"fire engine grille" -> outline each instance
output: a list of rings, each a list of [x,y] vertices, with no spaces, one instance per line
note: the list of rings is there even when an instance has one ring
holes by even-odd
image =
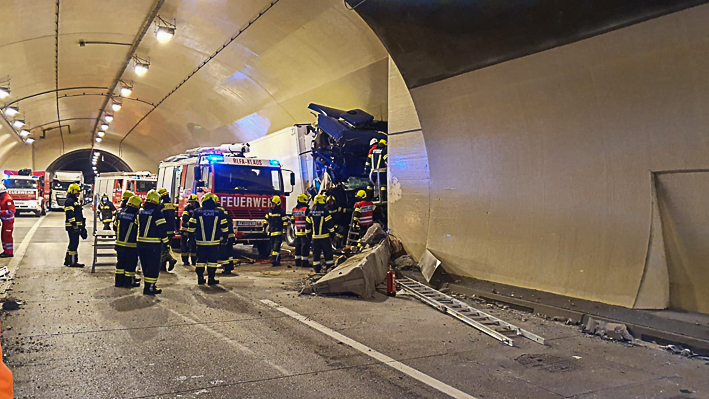
[[[229,212],[230,216],[234,219],[264,219],[266,212],[260,209],[230,209]]]

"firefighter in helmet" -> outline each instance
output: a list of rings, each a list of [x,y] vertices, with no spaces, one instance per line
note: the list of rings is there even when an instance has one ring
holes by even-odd
[[[287,226],[287,217],[283,208],[281,205],[281,197],[276,195],[271,198],[271,206],[265,218],[266,223],[265,228],[270,240],[271,256],[271,261],[273,266],[277,266],[280,265],[280,251],[284,233]]]
[[[188,232],[189,222],[192,217],[194,211],[199,208],[199,197],[195,194],[191,194],[188,199],[188,203],[184,208],[181,217],[181,238],[180,242],[181,256],[184,266],[190,266],[190,258],[192,261],[192,265],[196,265],[197,261],[196,246],[194,234]]]
[[[167,223],[166,231],[168,238],[168,242],[163,247],[161,256],[160,271],[172,271],[177,261],[171,256],[170,247],[172,243],[172,240],[175,235],[175,218],[176,210],[175,206],[171,201],[168,191],[164,188],[157,189],[157,191],[160,196],[160,202],[159,207]]]
[[[306,231],[312,237],[313,259],[313,265],[315,272],[319,273],[322,270],[321,255],[324,255],[325,260],[324,264],[326,270],[334,265],[332,245],[331,246],[330,235],[334,233],[334,226],[333,219],[325,204],[325,197],[322,195],[317,195],[314,199],[314,204],[309,214],[306,219]]]
[[[296,237],[295,240],[295,266],[309,267],[310,242],[307,233],[306,219],[310,212],[308,205],[309,197],[305,194],[300,194],[297,198],[297,203],[292,211],[294,228]]]
[[[116,214],[116,209],[112,202],[109,199],[108,195],[105,192],[101,197],[97,212],[99,213],[100,219],[103,224],[103,230],[111,230],[111,225]]]
[[[154,190],[150,190],[147,194],[145,202],[142,209],[138,212],[138,227],[137,244],[138,252],[144,276],[144,287],[143,294],[148,295],[155,295],[163,292],[155,286],[159,277],[161,254],[163,244],[167,243],[167,223],[159,208],[160,195]]]
[[[119,205],[118,211],[126,209],[129,199],[136,195],[132,192],[133,191],[127,190],[123,192],[122,197],[121,203]]]
[[[222,267],[222,274],[230,275],[234,269],[233,251],[233,247],[235,243],[235,235],[233,223],[233,219],[226,210],[222,207],[218,196],[214,194],[211,194],[212,198],[216,204],[218,210],[222,212],[223,217],[226,219],[228,231],[226,237],[221,238],[219,250],[219,263]]]
[[[219,280],[216,280],[216,271],[219,265],[219,253],[221,241],[228,238],[229,231],[226,217],[222,211],[217,208],[215,198],[216,196],[210,193],[205,193],[202,199],[202,207],[195,210],[189,222],[189,230],[194,236],[196,240],[197,252],[197,256],[196,273],[198,277],[198,284],[202,286],[205,282],[209,285],[214,285],[219,284]],[[204,276],[205,266],[207,269],[208,277],[208,281],[205,281]]]
[[[115,247],[117,258],[115,277],[115,287],[121,287],[131,288],[140,286],[139,280],[135,277],[138,260],[137,236],[138,232],[138,213],[142,204],[140,197],[134,195],[127,200],[125,208],[118,211],[114,223],[114,229],[116,232],[116,238]]]
[[[374,187],[374,196],[378,198],[380,202],[385,202],[387,195],[386,189],[387,185],[387,165],[388,161],[387,146],[387,142],[385,139],[381,139],[374,148],[371,149],[366,163],[365,168]]]
[[[64,203],[64,226],[69,237],[69,245],[66,251],[66,258],[64,258],[64,266],[75,267],[84,267],[84,264],[79,263],[79,237],[86,239],[89,234],[86,230],[86,222],[79,198],[81,194],[81,188],[78,184],[74,183],[66,190],[66,200]]]
[[[2,253],[0,253],[0,258],[7,258],[14,257],[14,252],[13,235],[16,210],[13,199],[7,191],[6,187],[0,180],[0,223],[1,227],[0,238],[2,242]]]
[[[357,246],[361,247],[361,239],[366,233],[368,229],[372,226],[373,222],[374,204],[367,199],[367,193],[363,190],[359,190],[355,197],[359,200],[354,206],[353,219],[353,225],[350,227],[355,231],[359,231],[360,239]]]

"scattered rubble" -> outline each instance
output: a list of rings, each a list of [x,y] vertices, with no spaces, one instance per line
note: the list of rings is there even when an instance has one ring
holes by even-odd
[[[374,223],[367,231],[363,237],[362,237],[361,241],[363,245],[372,246],[376,245],[386,238],[386,233],[382,227],[380,223]]]
[[[404,271],[415,270],[419,268],[415,260],[409,255],[404,255],[399,257],[394,260],[394,267],[399,270]]]
[[[2,310],[16,310],[20,309],[20,306],[24,304],[24,302],[17,300],[13,298],[2,298],[4,299],[0,299],[0,303],[2,303]]]
[[[634,337],[629,332],[625,324],[615,323],[611,323],[595,319],[591,317],[583,328],[583,332],[596,335],[609,340],[634,342]]]

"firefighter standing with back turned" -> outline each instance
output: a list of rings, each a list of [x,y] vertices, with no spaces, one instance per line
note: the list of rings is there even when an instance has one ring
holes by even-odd
[[[284,210],[281,206],[281,198],[278,196],[273,196],[271,200],[272,205],[265,217],[266,223],[265,228],[269,237],[271,252],[271,261],[273,266],[280,266],[280,254],[281,246],[287,223],[287,217]]]
[[[379,198],[379,202],[386,202],[387,198],[387,193],[386,189],[387,185],[387,165],[388,161],[387,146],[387,140],[381,139],[377,145],[377,146],[371,149],[366,163],[365,168],[369,176],[370,181],[374,184],[374,196]],[[377,193],[377,187],[380,192]]]
[[[122,200],[120,204],[119,205],[118,211],[125,210],[127,206],[128,200],[135,195],[132,191],[128,190],[126,190],[122,195]]]
[[[330,235],[334,233],[334,224],[330,213],[325,204],[325,197],[322,195],[317,195],[314,199],[314,204],[309,215],[306,219],[307,231],[312,237],[313,257],[313,264],[315,272],[318,273],[322,270],[320,257],[323,253],[325,260],[325,270],[334,265],[332,245],[331,246]]]
[[[0,253],[0,258],[7,258],[14,257],[13,233],[16,210],[13,199],[7,191],[6,186],[0,182],[0,220],[1,228],[0,239],[2,242],[2,253]]]
[[[227,222],[227,226],[228,230],[226,239],[223,238],[220,243],[219,252],[219,263],[223,268],[222,274],[229,275],[231,274],[234,268],[233,253],[233,247],[235,243],[235,234],[233,224],[233,220],[227,211],[221,206],[220,201],[217,195],[213,194],[211,195],[217,207],[222,213]]]
[[[192,265],[196,266],[197,263],[196,246],[194,235],[195,234],[189,233],[189,222],[194,212],[199,206],[199,200],[197,194],[191,194],[188,199],[188,203],[184,208],[181,217],[181,238],[180,242],[181,256],[183,262],[183,266],[190,266],[190,257],[192,261]]]
[[[81,192],[81,187],[75,183],[70,185],[68,189],[64,207],[65,217],[65,228],[69,237],[69,242],[64,263],[65,266],[72,267],[84,267],[85,265],[78,262],[78,254],[79,238],[87,239],[88,234],[85,225],[85,219],[83,215],[82,206],[79,200],[79,196]]]
[[[189,224],[189,231],[194,234],[196,240],[197,250],[197,262],[196,271],[198,278],[198,285],[205,284],[204,273],[205,266],[207,269],[208,277],[207,285],[214,285],[219,284],[219,280],[215,280],[216,272],[218,266],[219,250],[221,241],[228,239],[228,229],[226,217],[216,206],[214,195],[210,193],[206,193],[202,199],[202,207],[195,210]]]
[[[108,194],[104,193],[101,198],[100,203],[98,207],[99,216],[104,225],[102,230],[110,230],[113,219],[116,214],[116,209],[112,202],[109,199]]]
[[[354,205],[353,220],[353,224],[350,228],[359,231],[360,238],[358,241],[358,247],[361,247],[361,239],[366,233],[368,229],[372,226],[373,222],[374,204],[367,199],[367,193],[363,190],[359,190],[355,197],[361,200]]]
[[[114,223],[114,229],[116,232],[116,237],[115,248],[117,256],[117,260],[115,278],[115,287],[122,287],[131,288],[140,286],[139,280],[135,278],[135,274],[138,261],[137,236],[138,232],[138,213],[143,201],[137,196],[132,196],[127,202],[126,206],[117,213]]]
[[[137,242],[138,252],[143,271],[144,279],[144,287],[143,294],[148,295],[155,295],[163,292],[155,287],[159,276],[161,253],[163,244],[167,242],[167,223],[159,208],[160,195],[154,190],[150,190],[147,194],[145,202],[142,209],[138,212],[138,231]]]
[[[172,271],[177,261],[178,260],[173,259],[170,252],[170,248],[173,238],[175,235],[175,218],[176,210],[174,205],[171,201],[169,194],[165,188],[161,188],[157,190],[160,197],[160,209],[167,223],[166,231],[168,239],[168,242],[163,247],[161,257],[160,271]]]
[[[307,234],[306,218],[309,216],[308,197],[306,194],[300,194],[297,198],[297,203],[292,212],[294,220],[295,234],[296,236],[294,245],[295,247],[295,266],[309,267],[310,241]]]

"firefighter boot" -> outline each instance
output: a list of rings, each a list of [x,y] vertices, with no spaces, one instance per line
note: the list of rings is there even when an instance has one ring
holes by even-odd
[[[197,267],[196,269],[196,273],[198,277],[198,285],[203,285],[207,282],[206,281],[204,278],[204,267]]]
[[[149,295],[153,296],[157,294],[161,294],[162,290],[157,288],[155,283],[144,283],[144,287],[143,294],[145,295]]]
[[[182,255],[181,257],[183,262],[183,266],[191,266],[188,255]]]
[[[280,264],[280,254],[276,254],[278,255],[272,255],[272,266],[279,266]]]
[[[64,266],[69,266],[71,263],[70,256],[67,252],[65,255]]]
[[[197,264],[197,259],[196,255],[192,255],[191,257],[190,255],[191,261],[193,266],[196,266]]]
[[[302,261],[302,267],[307,268],[309,268],[310,267],[309,260],[306,256]]]
[[[140,279],[137,278],[133,275],[129,276],[125,276],[124,283],[124,287],[129,288],[140,287],[141,283]]]
[[[170,258],[168,261],[168,265],[167,270],[168,272],[172,272],[174,269],[177,262],[177,260]]]
[[[116,272],[115,275],[115,287],[124,287],[126,278],[124,274]]]
[[[80,263],[78,263],[78,255],[71,255],[70,258],[70,263],[67,267],[81,268],[85,267],[85,265]]]
[[[215,285],[219,284],[219,280],[216,280],[215,278],[216,272],[216,268],[214,268],[210,267],[209,269],[208,267],[208,280],[207,284],[211,286],[211,285]]]

